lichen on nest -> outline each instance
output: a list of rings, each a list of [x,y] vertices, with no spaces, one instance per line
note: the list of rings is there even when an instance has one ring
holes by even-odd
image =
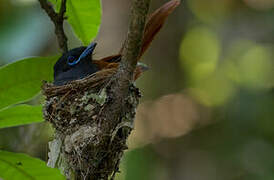
[[[83,79],[74,81],[64,86],[55,86],[49,83],[44,83],[43,88],[43,93],[46,97],[43,111],[45,120],[49,121],[55,129],[55,138],[51,143],[50,156],[49,163],[51,167],[59,167],[67,177],[71,177],[71,172],[76,173],[76,176],[97,177],[103,179],[109,178],[110,173],[118,171],[118,166],[124,150],[127,148],[126,143],[127,138],[134,126],[134,118],[137,106],[139,102],[140,94],[139,90],[132,84],[129,89],[129,93],[124,101],[124,107],[117,123],[106,132],[104,127],[109,126],[108,119],[100,120],[100,114],[104,113],[104,107],[109,105],[113,100],[107,86],[112,76],[116,71],[115,69],[108,69],[96,73]],[[52,146],[53,142],[58,142],[59,146]]]

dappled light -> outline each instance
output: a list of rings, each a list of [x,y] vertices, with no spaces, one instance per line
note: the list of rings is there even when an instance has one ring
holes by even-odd
[[[245,3],[250,7],[257,10],[268,10],[274,7],[274,1],[272,0],[244,0]]]
[[[227,76],[229,77],[240,86],[255,90],[265,90],[269,89],[274,86],[273,75],[273,70],[274,66],[273,61],[274,56],[273,55],[273,47],[269,46],[265,46],[251,41],[243,40],[238,40],[232,44],[228,51],[229,55],[226,60],[229,62],[224,63],[224,68],[227,69]]]
[[[213,24],[216,23],[220,23],[230,16],[231,13],[233,13],[233,8],[236,3],[235,0],[205,0],[187,0],[187,4],[191,10],[193,14],[197,17],[197,19],[205,23]]]
[[[191,98],[185,94],[169,94],[171,95],[164,96],[154,102],[149,102],[143,103],[138,107],[136,119],[135,129],[132,134],[130,138],[129,145],[133,147],[140,146],[150,143],[154,143],[158,141],[162,138],[166,138],[179,137],[191,131],[195,127],[204,125],[209,123],[210,113],[208,109],[201,106]]]
[[[190,29],[186,34],[183,40],[180,49],[181,60],[180,58],[182,68],[188,73],[191,83],[196,84],[205,79],[210,75],[215,72],[218,62],[220,54],[221,49],[219,40],[217,34],[213,31],[205,27],[195,27]]]

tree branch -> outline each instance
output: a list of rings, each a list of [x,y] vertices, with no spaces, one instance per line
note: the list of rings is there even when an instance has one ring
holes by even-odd
[[[120,118],[123,114],[123,110],[125,107],[125,100],[128,96],[130,91],[130,87],[132,83],[133,75],[137,62],[140,53],[146,20],[150,4],[150,0],[134,0],[131,8],[130,23],[126,40],[122,54],[122,59],[118,70],[116,74],[112,78],[106,88],[108,91],[108,95],[112,98],[112,102],[105,106],[101,112],[98,116],[99,122],[101,122],[102,129],[102,133],[108,133],[112,128],[117,126],[120,122]],[[105,122],[107,118],[107,123]]]
[[[140,53],[145,26],[149,8],[150,4],[150,0],[134,0],[131,9],[131,16],[130,23],[126,40],[122,54],[122,61],[121,63],[125,65],[127,64],[128,68],[133,72],[135,69],[137,63],[138,57]]]
[[[46,1],[48,0],[38,0],[41,6],[45,11],[48,15],[54,24],[55,26],[55,34],[56,34],[59,46],[63,53],[68,52],[67,39],[65,32],[64,33],[63,23],[65,19],[66,5],[66,0],[62,0],[61,3],[61,5],[59,13],[56,13],[54,9],[49,2]]]

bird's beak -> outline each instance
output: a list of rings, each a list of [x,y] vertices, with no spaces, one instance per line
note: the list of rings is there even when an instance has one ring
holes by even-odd
[[[92,42],[82,53],[77,60],[71,63],[69,62],[67,63],[71,66],[73,66],[77,64],[83,59],[90,55],[94,50],[97,44],[98,43]]]
[[[97,44],[98,43],[92,42],[83,52],[80,56],[77,61],[79,62],[81,60],[85,58],[91,54],[92,54]]]
[[[141,71],[142,72],[148,71],[149,69],[149,68],[146,64],[139,62],[137,64],[137,69],[138,67]]]
[[[148,66],[142,63],[138,62],[134,73],[134,81],[138,79],[145,71],[149,70]]]

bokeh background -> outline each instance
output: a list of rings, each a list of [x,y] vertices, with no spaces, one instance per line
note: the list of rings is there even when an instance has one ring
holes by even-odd
[[[138,107],[135,128],[129,139],[129,148],[121,165],[121,172],[116,179],[121,180],[226,180],[274,180],[274,174],[274,25],[274,0],[183,0],[181,4],[171,16],[143,58],[143,62],[149,65],[150,71],[146,72],[137,82],[142,92],[143,96],[141,103]],[[28,56],[46,56],[59,53],[52,23],[42,10],[36,0],[0,0],[0,66]],[[126,35],[129,14],[130,0],[103,0],[103,11],[102,24],[96,40],[99,44],[93,57],[98,58],[116,53],[120,48]],[[0,130],[0,149],[16,152],[23,152],[42,159],[47,160],[47,142],[52,139],[53,131],[47,123],[36,124]],[[66,24],[66,30],[69,36],[69,48],[81,45],[72,32],[70,26]],[[160,6],[168,0],[158,0],[152,2],[151,11]]]

